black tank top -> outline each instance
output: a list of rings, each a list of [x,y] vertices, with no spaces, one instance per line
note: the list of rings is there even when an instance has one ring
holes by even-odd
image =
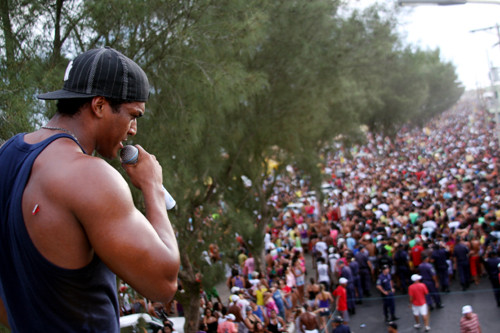
[[[22,212],[22,199],[24,190],[29,178],[33,164],[38,155],[53,141],[63,137],[76,140],[67,134],[58,134],[32,145],[24,142],[24,132],[10,139],[0,149],[0,295],[6,307],[12,332],[119,332],[119,316],[115,276],[96,255],[88,266],[78,269],[65,269],[51,263],[37,250],[30,237],[26,228]]]

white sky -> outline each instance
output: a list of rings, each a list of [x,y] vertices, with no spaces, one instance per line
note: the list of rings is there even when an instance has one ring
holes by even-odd
[[[404,6],[406,14],[401,17],[401,32],[407,35],[407,41],[424,49],[440,47],[441,53],[441,59],[452,62],[455,66],[459,79],[467,89],[489,86],[490,82],[488,74],[490,65],[500,67],[500,38],[497,34],[496,24],[500,24],[500,0],[497,4],[473,4],[442,6],[432,5]],[[349,0],[349,3],[365,6],[376,2],[376,0]],[[471,30],[483,29],[493,27],[493,29],[471,33]],[[397,0],[384,0],[394,2]]]

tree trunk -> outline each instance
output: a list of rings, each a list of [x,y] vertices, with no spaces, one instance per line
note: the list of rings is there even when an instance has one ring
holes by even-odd
[[[264,277],[266,274],[266,269],[265,254],[265,250],[263,249],[259,250],[255,250],[256,253],[252,253],[253,257],[254,255],[255,266],[256,270],[261,273]]]
[[[200,296],[201,282],[196,279],[196,275],[188,256],[187,252],[181,251],[181,262],[183,269],[179,272],[179,276],[184,291],[176,294],[176,298],[182,305],[184,312],[185,321],[184,332],[189,333],[198,333],[200,313],[199,315],[200,303]]]
[[[184,291],[185,291],[181,297],[178,298],[183,307],[184,311],[185,323],[184,328],[184,332],[189,333],[195,333],[199,331],[199,323],[200,315],[199,311],[200,307],[200,295],[199,291],[201,286],[199,282],[189,283],[186,284],[184,281]]]
[[[13,64],[15,59],[14,58],[15,54],[14,49],[15,51],[15,38],[13,34],[11,22],[10,18],[9,1],[7,0],[0,0],[0,4],[2,24],[2,29],[4,34],[5,42],[5,48],[7,63],[9,64]]]

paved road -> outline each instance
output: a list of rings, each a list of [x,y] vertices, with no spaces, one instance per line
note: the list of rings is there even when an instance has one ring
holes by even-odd
[[[457,280],[451,281],[451,292],[447,294],[442,294],[442,300],[445,307],[442,309],[437,309],[431,312],[430,320],[431,332],[449,333],[450,332],[460,332],[459,323],[461,316],[461,308],[465,305],[471,305],[478,316],[482,329],[482,333],[496,333],[500,332],[500,309],[496,305],[488,278],[482,278],[478,286],[472,285],[467,291],[462,292]],[[353,333],[372,333],[387,332],[382,306],[382,301],[379,297],[377,291],[373,290],[371,299],[365,298],[363,304],[357,305],[356,314],[351,316],[351,321],[349,325]],[[400,333],[415,332],[423,332],[423,329],[418,330],[413,328],[414,320],[409,306],[408,296],[396,294],[396,315],[400,318],[397,322]],[[224,283],[220,283],[217,288],[223,301],[227,300],[230,294]],[[306,259],[308,276],[314,276],[315,273],[311,266],[312,259],[306,254]]]
[[[442,309],[436,309],[430,313],[430,320],[431,332],[460,332],[459,323],[461,316],[461,308],[465,305],[471,305],[479,318],[483,333],[496,333],[500,332],[500,309],[496,305],[489,281],[484,277],[478,286],[473,286],[465,292],[462,292],[456,280],[452,282],[451,293],[442,295],[442,300],[445,307]],[[386,332],[386,324],[383,322],[384,318],[382,306],[382,300],[376,296],[365,300],[362,305],[358,305],[355,315],[351,316],[350,326],[352,331],[356,333],[363,332]],[[413,328],[414,321],[413,316],[409,307],[408,295],[396,295],[396,315],[401,318],[397,321],[399,328],[399,332],[414,332],[423,331],[423,329],[418,330]],[[372,295],[377,295],[377,293],[372,293]],[[366,326],[361,327],[362,323]]]

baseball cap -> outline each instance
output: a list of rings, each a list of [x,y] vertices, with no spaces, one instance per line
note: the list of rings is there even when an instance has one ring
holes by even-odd
[[[230,313],[231,314],[226,315],[226,319],[233,320],[233,322],[236,318],[235,315]]]
[[[348,279],[347,279],[343,277],[342,276],[339,280],[340,285],[341,284],[344,284],[348,282]]]
[[[471,306],[470,305],[466,305],[462,307],[462,314],[472,313],[471,312],[473,311]]]
[[[421,276],[418,274],[414,274],[411,276],[411,280],[415,282],[416,281],[421,280],[422,276]]]
[[[340,316],[335,316],[334,318],[334,322],[337,323],[341,323],[343,322],[343,318]]]
[[[149,95],[149,83],[146,74],[135,62],[116,50],[109,47],[93,49],[80,54],[74,60],[70,61],[66,69],[63,88],[59,90],[37,95],[37,99],[48,100],[53,100],[82,98],[100,96],[121,101],[140,102],[146,102]]]

